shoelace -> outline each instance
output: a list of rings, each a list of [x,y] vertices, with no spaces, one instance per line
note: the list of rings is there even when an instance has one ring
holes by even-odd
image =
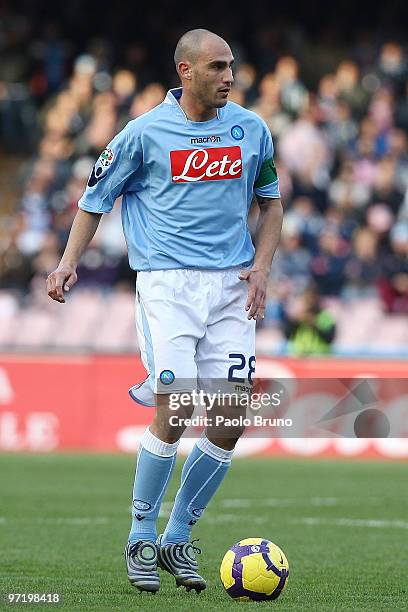
[[[191,541],[192,548],[194,553],[199,554],[203,553],[202,552],[201,549],[195,546],[194,547],[194,543],[199,541],[199,538],[198,538]],[[185,544],[180,544],[176,546],[178,549],[182,549],[184,545]]]
[[[193,550],[193,552],[198,553],[196,554],[201,554],[202,552],[200,548],[194,546],[194,542],[199,541],[199,538],[192,540],[191,542]]]

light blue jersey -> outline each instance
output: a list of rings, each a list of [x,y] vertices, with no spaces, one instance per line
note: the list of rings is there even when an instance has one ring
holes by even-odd
[[[254,193],[269,198],[280,198],[279,185],[273,161],[273,146],[269,129],[260,117],[232,102],[217,111],[217,117],[205,122],[195,122],[188,120],[178,102],[182,92],[181,88],[169,91],[164,101],[151,111],[132,121],[111,141],[94,166],[85,191],[78,204],[82,210],[97,213],[110,212],[117,198],[122,195],[122,222],[129,253],[130,267],[138,271],[185,268],[206,269],[220,269],[252,265],[254,250],[247,224],[248,213]]]

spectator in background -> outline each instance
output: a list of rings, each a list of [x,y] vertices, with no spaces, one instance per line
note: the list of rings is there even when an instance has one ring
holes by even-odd
[[[257,74],[255,67],[251,64],[246,62],[239,64],[234,74],[234,88],[242,93],[242,101],[250,106],[254,103],[257,96],[256,82]]]
[[[371,188],[375,177],[376,165],[376,160],[380,154],[381,147],[377,147],[378,141],[378,129],[372,119],[365,117],[361,122],[359,128],[359,134],[353,146],[352,152],[354,160],[355,176],[357,181]]]
[[[352,251],[345,267],[345,272],[346,286],[342,296],[348,298],[356,298],[376,295],[376,290],[375,286],[380,274],[378,262],[378,237],[369,227],[363,227],[356,230],[353,235],[352,242]]]
[[[119,69],[114,75],[112,81],[112,91],[114,98],[114,104],[117,109],[119,121],[118,125],[122,127],[127,123],[132,100],[138,87],[138,83],[137,76],[129,70]]]
[[[42,280],[45,277],[58,265],[61,255],[58,238],[58,236],[54,231],[49,231],[45,233],[42,241],[41,246],[38,252],[32,259],[32,266],[35,276]]]
[[[313,200],[309,197],[303,196],[299,196],[292,200],[291,208],[286,214],[285,219],[285,223],[287,227],[292,227],[297,228],[301,238],[302,246],[306,247],[309,253],[316,252],[318,237],[322,230],[325,224],[324,218],[317,213]]]
[[[164,87],[159,83],[155,83],[153,82],[146,86],[140,93],[136,95],[132,102],[130,109],[130,117],[135,118],[150,110],[160,103],[161,103],[166,93]]]
[[[336,99],[334,107],[331,114],[327,117],[325,128],[325,132],[333,150],[339,153],[347,152],[351,150],[358,134],[358,123],[353,117],[350,105],[346,100]],[[320,111],[322,110],[321,103],[317,103]]]
[[[398,214],[399,210],[403,201],[404,195],[400,190],[396,184],[396,165],[395,160],[388,155],[377,162],[375,174],[373,182],[371,195],[369,204],[375,204],[380,203],[386,205],[395,218]]]
[[[390,234],[391,244],[391,252],[383,259],[381,267],[381,277],[379,281],[379,289],[385,310],[390,313],[408,314],[408,222],[401,222],[394,226]]]
[[[307,249],[302,244],[301,227],[301,223],[296,217],[292,216],[284,220],[280,243],[274,258],[274,264],[271,274],[275,283],[280,284],[281,282],[288,283],[292,286],[292,291],[299,287],[304,288],[310,280],[310,268],[311,256]]]
[[[92,114],[87,127],[83,134],[87,145],[91,151],[102,151],[106,144],[113,138],[118,117],[117,118],[114,94],[110,92],[99,93],[94,99],[92,106]]]
[[[340,170],[337,176],[331,183],[329,189],[329,196],[331,201],[337,208],[342,210],[351,216],[356,217],[359,211],[363,209],[368,202],[370,197],[370,189],[367,185],[356,180],[354,165],[351,159],[347,159],[340,165]]]
[[[335,337],[336,328],[334,318],[328,310],[323,309],[320,305],[320,301],[319,294],[315,286],[310,286],[290,304],[288,308],[283,311],[283,330],[288,342],[288,353],[294,356],[325,355],[331,353],[331,346]]]
[[[381,83],[390,86],[399,94],[402,90],[408,74],[408,69],[407,60],[402,47],[399,43],[393,41],[389,41],[382,46],[379,57],[377,73]]]
[[[297,119],[292,122],[280,139],[278,148],[279,154],[282,160],[291,172],[298,173],[303,172],[305,167],[307,168],[312,180],[318,180],[320,172],[326,170],[327,166],[330,162],[330,153],[327,141],[316,124],[318,119],[313,113],[313,109],[308,103],[301,111]]]
[[[18,214],[8,221],[7,233],[0,242],[0,289],[11,289],[23,294],[27,291],[34,274],[31,258],[25,254],[19,243],[21,234],[25,226],[25,221],[22,214]]]
[[[394,161],[395,165],[395,173],[394,177],[395,185],[401,192],[405,193],[408,188],[408,139],[407,134],[404,130],[397,128],[392,128],[388,133],[388,152],[390,159]]]
[[[408,78],[404,87],[403,93],[398,99],[396,106],[395,118],[395,122],[396,126],[402,129],[406,132],[408,132]]]
[[[319,212],[324,212],[327,206],[327,189],[329,182],[328,170],[331,163],[331,155],[326,137],[317,126],[317,117],[314,112],[316,108],[308,103],[299,116],[284,133],[280,139],[277,148],[280,158],[293,176],[293,197],[306,196],[311,198]]]
[[[384,204],[374,204],[368,208],[365,217],[365,222],[370,229],[376,234],[378,245],[377,251],[379,264],[383,256],[388,254],[390,251],[389,235],[394,222],[394,218],[388,206]]]
[[[361,118],[364,114],[367,102],[367,96],[360,84],[360,72],[358,67],[355,62],[346,60],[341,62],[338,67],[335,75],[336,87],[339,98],[349,104],[355,117]]]
[[[321,233],[318,239],[318,251],[311,261],[311,269],[313,278],[320,293],[325,296],[340,296],[345,280],[345,269],[348,253],[348,246],[339,233],[337,228],[327,226]]]
[[[297,116],[301,110],[305,107],[308,99],[308,93],[304,85],[299,79],[299,65],[295,58],[288,56],[282,56],[277,62],[275,68],[275,78],[280,87],[282,104],[284,109],[294,116]]]
[[[259,84],[259,95],[254,104],[250,106],[250,109],[262,117],[273,132],[278,139],[289,126],[291,122],[290,114],[283,109],[281,95],[281,86],[274,73],[270,72],[263,76]]]
[[[334,121],[336,116],[337,99],[338,93],[335,75],[331,73],[325,75],[319,80],[317,96],[317,104],[319,111],[319,121],[323,124],[328,124]]]

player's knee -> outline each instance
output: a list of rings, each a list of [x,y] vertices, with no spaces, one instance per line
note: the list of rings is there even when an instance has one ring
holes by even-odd
[[[160,439],[168,444],[174,444],[174,443],[179,441],[181,437],[182,434],[178,432],[165,432],[165,431],[160,433]]]
[[[183,430],[176,428],[171,428],[165,421],[155,418],[151,424],[150,429],[151,433],[164,442],[168,444],[172,444],[178,441],[181,437]]]
[[[243,427],[238,429],[238,431],[234,431],[233,435],[228,438],[228,441],[230,445],[230,449],[226,449],[226,450],[230,450],[234,449],[238,441],[243,434],[245,430],[245,427]]]
[[[239,439],[244,432],[245,427],[240,428],[234,428],[234,433],[226,432],[221,438],[218,431],[218,435],[212,436],[211,433],[207,429],[207,436],[210,441],[216,446],[225,450],[234,450],[235,447]]]
[[[169,404],[169,396],[157,396],[157,408],[155,417],[151,427],[152,433],[157,432],[158,437],[167,443],[173,443],[179,440],[186,427],[188,421],[191,417],[194,411],[194,405],[180,405],[175,408]]]

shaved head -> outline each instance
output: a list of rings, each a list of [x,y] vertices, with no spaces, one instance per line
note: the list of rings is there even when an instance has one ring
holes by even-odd
[[[216,34],[206,29],[195,29],[187,32],[181,37],[175,50],[174,58],[177,72],[181,81],[182,89],[182,94],[180,98],[180,104],[190,118],[194,116],[199,117],[198,122],[214,116],[217,108],[221,108],[226,105],[228,97],[233,81],[232,68],[234,61],[231,49],[225,40]]]
[[[178,63],[187,61],[194,64],[202,49],[205,42],[209,42],[211,40],[217,40],[222,43],[226,44],[222,38],[216,34],[206,29],[195,29],[187,32],[180,38],[175,49],[174,58],[176,69],[178,69]]]

